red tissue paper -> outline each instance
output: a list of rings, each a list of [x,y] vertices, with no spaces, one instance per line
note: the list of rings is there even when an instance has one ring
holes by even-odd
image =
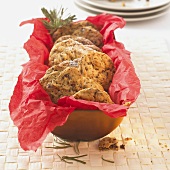
[[[135,70],[130,58],[130,52],[126,50],[123,44],[116,41],[114,31],[118,28],[122,28],[125,26],[125,22],[123,18],[116,16],[105,14],[101,14],[96,16],[90,16],[85,19],[99,27],[102,35],[104,44],[102,50],[112,58],[116,71],[109,89],[109,93],[114,104],[102,103],[74,99],[74,96],[65,96],[58,100],[57,104],[52,103],[49,96],[40,85],[39,80],[45,73],[48,68],[47,64],[50,51],[53,45],[52,39],[48,31],[44,26],[42,22],[43,18],[34,19],[22,22],[21,25],[28,24],[33,24],[34,28],[33,32],[28,41],[23,45],[30,58],[28,62],[22,65],[22,69],[10,100],[9,107],[11,119],[18,128],[18,139],[21,147],[25,150],[32,150],[36,151],[41,145],[49,133],[57,126],[61,126],[66,122],[69,115],[76,109],[85,109],[90,110],[99,109],[109,116],[114,118],[126,116],[126,113],[131,104],[136,100],[140,92],[140,82],[135,72]]]

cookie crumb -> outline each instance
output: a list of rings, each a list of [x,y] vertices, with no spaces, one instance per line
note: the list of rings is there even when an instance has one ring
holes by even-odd
[[[125,141],[128,141],[133,139],[131,137],[127,137],[126,139],[125,137]]]
[[[121,144],[120,147],[121,149],[125,149],[125,145],[123,144]]]

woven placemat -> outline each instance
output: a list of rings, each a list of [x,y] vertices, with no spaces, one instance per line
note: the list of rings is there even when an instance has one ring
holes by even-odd
[[[142,170],[140,169],[147,170],[166,170],[170,169],[170,87],[170,53],[164,40],[160,39],[144,37],[137,39],[130,37],[122,37],[121,41],[125,44],[126,49],[132,52],[131,57],[137,73],[141,81],[141,93],[136,102],[132,105],[120,126],[110,134],[108,136],[117,138],[120,144],[125,144],[125,149],[119,149],[116,151],[111,150],[107,151],[99,151],[98,146],[98,140],[91,142],[81,142],[79,145],[80,154],[87,154],[87,156],[80,159],[86,161],[86,164],[82,164],[77,162],[70,164],[61,161],[58,155],[62,156],[65,155],[71,156],[76,155],[73,148],[61,149],[46,148],[54,145],[54,137],[50,133],[42,145],[36,152],[30,151],[23,151],[18,143],[17,134],[17,130],[10,118],[8,107],[9,100],[21,69],[20,65],[28,61],[28,57],[24,49],[15,45],[0,45],[0,127],[0,169],[5,170]],[[102,155],[106,159],[114,161],[114,163],[107,162],[101,159]],[[127,138],[132,140],[126,140]]]

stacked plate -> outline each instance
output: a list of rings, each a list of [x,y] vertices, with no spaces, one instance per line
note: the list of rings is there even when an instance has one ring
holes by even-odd
[[[170,0],[75,0],[75,4],[82,9],[90,12],[96,14],[103,13],[107,13],[116,15],[122,17],[128,22],[136,21],[140,21],[147,20],[159,17],[167,13],[169,9],[170,5]]]

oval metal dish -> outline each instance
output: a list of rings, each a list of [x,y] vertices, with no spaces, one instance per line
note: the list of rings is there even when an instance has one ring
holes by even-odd
[[[54,135],[64,140],[69,141],[91,141],[99,139],[107,135],[112,132],[115,128],[119,126],[123,119],[123,117],[116,118],[112,118],[103,113],[102,111],[98,110],[75,110],[75,111],[71,113],[66,122],[63,126],[59,126],[55,128],[52,132]]]

